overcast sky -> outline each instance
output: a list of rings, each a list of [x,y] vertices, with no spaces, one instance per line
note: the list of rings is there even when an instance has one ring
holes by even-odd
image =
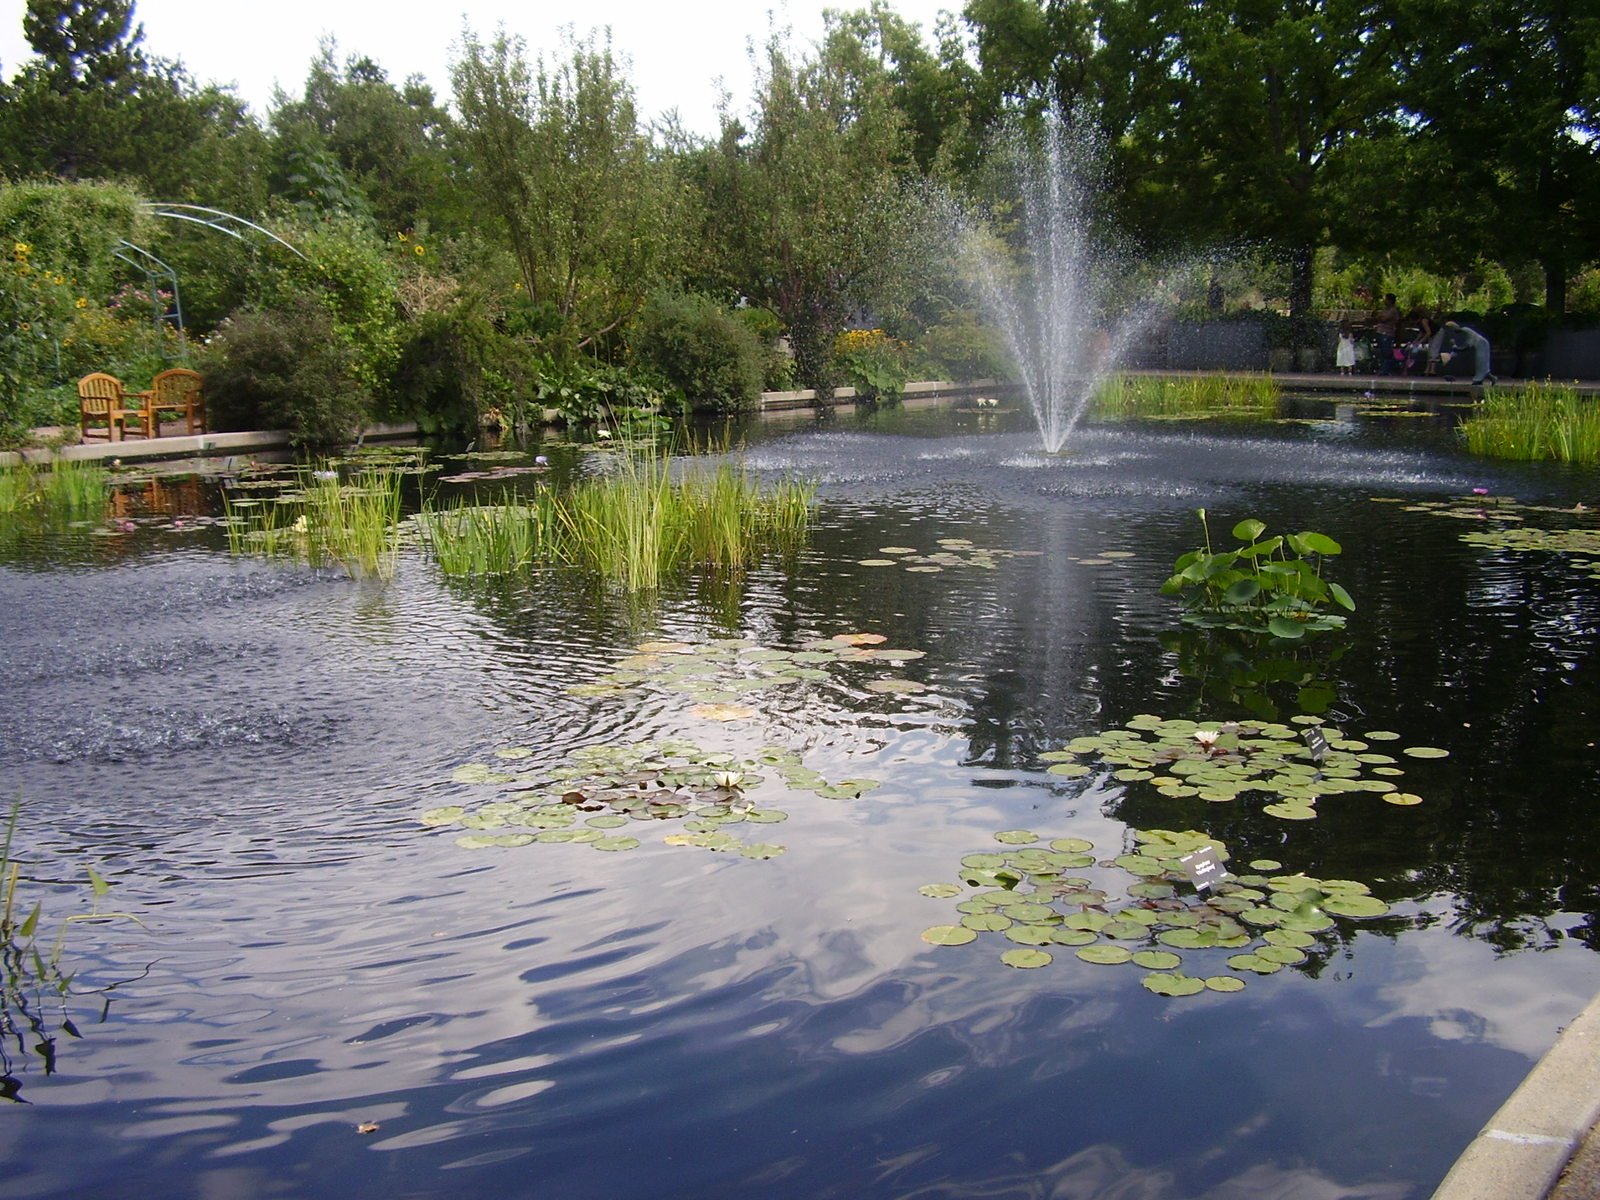
[[[400,5],[376,0],[281,0],[247,5],[234,0],[137,0],[134,17],[144,26],[146,51],[161,57],[180,59],[200,82],[232,83],[259,116],[265,114],[275,83],[297,94],[324,33],[336,38],[341,58],[357,53],[377,60],[396,84],[412,73],[423,74],[442,98],[449,97],[448,65],[464,19],[482,36],[491,35],[500,23],[526,40],[531,52],[558,50],[560,28],[572,24],[580,34],[609,25],[614,50],[628,59],[641,115],[652,119],[675,107],[690,131],[714,134],[719,84],[734,95],[736,110],[747,106],[750,90],[749,42],[764,42],[773,17],[807,46],[821,34],[823,7],[864,8],[867,0],[828,3],[818,0],[586,0],[582,3],[553,3],[530,0],[457,0],[453,3]],[[0,68],[8,77],[29,52],[21,27],[26,0],[0,0]],[[940,10],[961,8],[961,0],[893,0],[892,7],[930,36]]]

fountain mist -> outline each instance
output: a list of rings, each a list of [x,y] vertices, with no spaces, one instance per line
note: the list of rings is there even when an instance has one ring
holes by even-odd
[[[984,307],[1005,338],[1047,452],[1059,453],[1098,386],[1149,324],[1152,314],[1146,305],[1115,314],[1109,309],[1107,291],[1124,277],[1126,265],[1106,238],[1096,238],[1091,227],[1091,202],[1099,182],[1100,149],[1087,120],[1073,120],[1053,108],[1045,115],[1042,133],[1036,140],[1014,128],[1005,143],[1014,156],[1022,208],[1025,263],[1019,277],[970,223],[959,240],[977,282]]]

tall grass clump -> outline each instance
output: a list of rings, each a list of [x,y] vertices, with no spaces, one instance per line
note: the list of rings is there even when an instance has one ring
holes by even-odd
[[[1119,375],[1104,382],[1092,398],[1092,414],[1104,418],[1138,417],[1172,419],[1230,418],[1271,420],[1277,416],[1281,385],[1268,374],[1208,374],[1182,377],[1163,377]]]
[[[807,538],[814,485],[786,480],[764,491],[738,467],[725,464],[709,470],[697,470],[692,462],[677,476],[669,454],[632,445],[611,453],[606,474],[581,480],[566,492],[541,491],[524,503],[460,504],[440,510],[428,508],[417,519],[428,552],[446,575],[502,574],[538,562],[575,566],[628,593],[648,593],[688,568],[702,569],[724,578],[738,575],[768,552],[792,554]]]
[[[1535,383],[1491,392],[1480,401],[1460,428],[1467,448],[1474,454],[1524,461],[1549,460],[1590,466],[1600,460],[1600,399],[1581,396],[1573,386],[1553,383]]]
[[[110,485],[110,474],[99,465],[60,461],[49,470],[39,470],[26,463],[11,467],[0,468],[0,514],[35,513],[68,517],[97,515],[103,510]]]
[[[339,565],[352,577],[392,575],[398,551],[401,472],[390,465],[365,469],[346,482],[330,467],[302,469],[296,487],[270,499],[224,497],[230,548],[233,553],[297,558],[315,567]]]
[[[548,555],[548,547],[553,543],[555,512],[548,495],[537,496],[533,503],[517,503],[507,494],[496,504],[475,504],[462,500],[440,509],[427,505],[417,518],[425,548],[447,576],[503,575],[529,566]]]

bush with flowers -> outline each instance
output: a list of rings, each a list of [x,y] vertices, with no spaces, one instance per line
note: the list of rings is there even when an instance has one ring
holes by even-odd
[[[12,443],[35,425],[54,421],[53,402],[38,393],[40,380],[55,375],[58,342],[75,309],[74,290],[66,276],[38,262],[32,243],[12,240],[0,264],[0,438]]]
[[[891,337],[881,329],[844,331],[834,342],[834,358],[846,381],[855,389],[858,400],[875,404],[893,404],[899,401],[909,376],[909,348],[905,343]]]

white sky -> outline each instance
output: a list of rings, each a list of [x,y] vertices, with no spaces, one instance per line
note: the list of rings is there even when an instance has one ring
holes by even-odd
[[[180,59],[199,82],[233,83],[258,116],[264,116],[275,84],[297,95],[324,33],[337,38],[340,60],[357,53],[374,59],[397,85],[413,72],[424,75],[442,99],[450,98],[448,66],[465,18],[481,37],[490,37],[500,23],[527,41],[530,53],[560,51],[559,30],[571,24],[580,36],[609,24],[614,52],[628,60],[641,116],[650,120],[675,107],[690,132],[716,133],[716,106],[721,86],[733,94],[736,112],[748,106],[751,76],[748,44],[764,42],[773,18],[794,31],[798,44],[809,45],[822,33],[822,8],[865,8],[862,0],[686,0],[588,0],[580,4],[527,0],[459,0],[438,4],[398,4],[374,0],[284,0],[248,5],[235,0],[136,0],[134,19],[145,27],[145,50],[160,57]],[[0,68],[8,77],[30,52],[21,29],[26,0],[0,0]],[[892,0],[892,8],[930,37],[940,10],[959,10],[963,0]]]

